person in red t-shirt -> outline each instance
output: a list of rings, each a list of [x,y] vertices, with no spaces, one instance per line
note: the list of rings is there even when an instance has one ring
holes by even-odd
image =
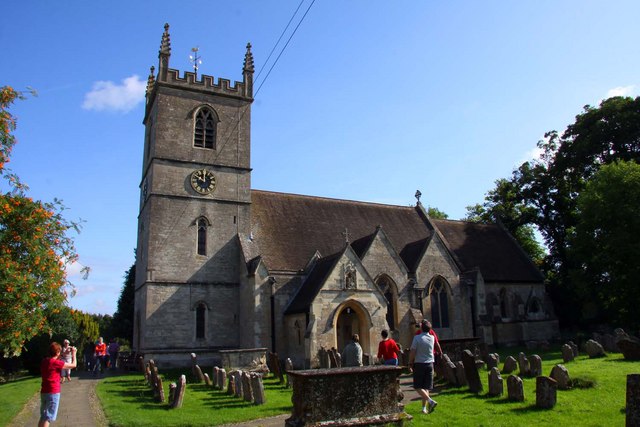
[[[98,341],[95,345],[94,356],[95,360],[95,364],[93,374],[96,375],[98,371],[102,373],[107,360],[107,345],[103,342],[103,337],[99,337]]]
[[[383,365],[391,365],[398,366],[398,356],[397,354],[400,350],[397,344],[393,339],[388,337],[388,331],[383,329],[381,333],[382,339],[379,344],[377,357],[383,360]]]
[[[71,351],[72,357],[71,362],[66,362],[59,359],[61,352],[61,346],[56,341],[50,344],[48,353],[49,357],[43,359],[41,363],[41,374],[42,378],[41,391],[41,400],[40,419],[37,427],[47,427],[56,419],[60,400],[60,387],[62,369],[72,369],[76,367],[76,348],[72,347]]]

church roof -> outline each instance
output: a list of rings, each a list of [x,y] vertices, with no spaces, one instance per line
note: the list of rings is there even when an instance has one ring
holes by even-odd
[[[442,220],[431,219],[431,221],[440,232],[444,238],[449,250],[453,252],[460,260],[466,269],[479,269],[485,281],[490,282],[541,282],[544,278],[539,271],[514,239],[503,229],[499,226],[494,224],[486,224],[462,221]]]
[[[313,301],[320,291],[327,277],[344,252],[338,253],[322,258],[317,261],[308,277],[295,295],[286,309],[285,314],[301,313],[306,312]]]
[[[396,206],[291,194],[252,190],[252,234],[259,246],[261,255],[270,270],[298,271],[303,268],[317,250],[323,257],[343,250],[345,243],[345,228],[349,235],[349,240],[354,243],[356,252],[361,256],[363,248],[368,245],[368,238],[374,234],[378,225],[382,227],[392,244],[398,252],[415,241],[426,239],[432,233],[415,207]]]

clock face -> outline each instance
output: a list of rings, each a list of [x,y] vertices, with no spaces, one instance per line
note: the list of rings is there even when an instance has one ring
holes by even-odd
[[[216,180],[214,175],[212,172],[205,169],[200,169],[192,172],[190,180],[191,185],[193,189],[197,192],[201,194],[207,194],[211,192],[215,189],[216,184]]]

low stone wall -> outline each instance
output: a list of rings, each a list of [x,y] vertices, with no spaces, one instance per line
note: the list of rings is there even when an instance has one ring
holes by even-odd
[[[268,372],[267,363],[267,348],[256,348],[252,349],[244,349],[222,350],[219,351],[222,366],[225,370],[230,371],[235,369],[255,371]]]
[[[314,426],[318,425],[329,426],[349,426],[383,424],[401,425],[413,418],[403,411],[405,410],[399,402],[403,399],[399,389],[398,378],[403,368],[392,366],[369,366],[363,367],[287,371],[293,387],[293,404],[292,415],[284,424],[289,427]]]

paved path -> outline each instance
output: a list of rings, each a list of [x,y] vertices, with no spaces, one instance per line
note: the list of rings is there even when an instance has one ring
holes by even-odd
[[[74,370],[71,382],[65,382],[61,387],[61,399],[57,419],[52,425],[56,427],[102,427],[107,426],[106,419],[96,396],[95,387],[100,380],[85,372],[78,373]],[[29,402],[25,408],[10,425],[10,427],[36,427],[39,421],[40,396],[38,392]]]

